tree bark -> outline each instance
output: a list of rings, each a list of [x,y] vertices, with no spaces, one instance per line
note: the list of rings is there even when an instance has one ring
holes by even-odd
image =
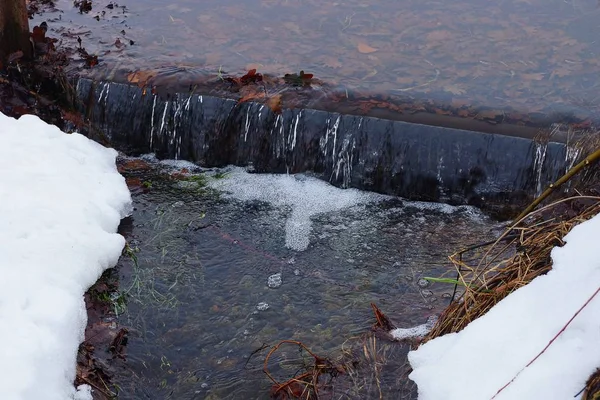
[[[6,66],[9,55],[21,50],[26,58],[31,58],[32,48],[29,39],[30,35],[29,30],[26,0],[0,0],[0,68]]]

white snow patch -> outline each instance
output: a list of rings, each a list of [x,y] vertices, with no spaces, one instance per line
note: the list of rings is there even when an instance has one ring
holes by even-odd
[[[565,237],[566,245],[552,250],[553,268],[547,275],[536,278],[531,283],[509,295],[482,317],[474,321],[459,333],[445,335],[428,342],[409,354],[409,360],[413,368],[410,378],[418,384],[420,400],[470,400],[491,399],[499,390],[516,376],[513,382],[494,398],[498,400],[561,399],[581,398],[580,393],[588,377],[600,364],[600,324],[597,319],[600,314],[600,295],[593,299],[544,353],[528,367],[525,366],[536,357],[595,292],[600,284],[600,247],[597,240],[600,235],[600,215],[592,219],[577,226]]]
[[[340,210],[361,204],[373,203],[386,198],[386,196],[352,189],[340,189],[316,178],[300,175],[249,174],[243,168],[231,167],[225,179],[210,180],[209,185],[214,188],[229,193],[229,197],[244,201],[258,200],[267,202],[276,207],[291,207],[291,212],[286,221],[285,232],[285,246],[294,250],[303,252],[308,246],[312,225],[311,218],[316,215]]]
[[[0,113],[0,255],[0,377],[0,400],[40,400],[91,399],[89,387],[74,388],[77,347],[82,340],[87,319],[83,294],[99,277],[104,270],[116,264],[125,242],[123,237],[115,233],[120,221],[131,209],[131,198],[124,180],[118,173],[115,165],[116,151],[105,148],[79,134],[67,134],[33,116],[23,116],[17,121]]]

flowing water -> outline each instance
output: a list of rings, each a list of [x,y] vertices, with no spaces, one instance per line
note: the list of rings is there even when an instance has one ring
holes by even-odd
[[[96,77],[112,79],[123,75],[134,83],[143,83],[152,75],[162,75],[171,81],[185,80],[193,86],[211,77],[215,87],[224,76],[240,76],[253,67],[263,74],[281,77],[301,71],[314,74],[318,81],[340,89],[344,93],[376,93],[394,101],[423,99],[453,106],[457,115],[467,114],[469,104],[488,107],[476,116],[497,123],[513,118],[525,123],[537,114],[553,115],[567,119],[585,119],[585,113],[597,113],[599,101],[596,75],[600,61],[597,20],[600,12],[597,0],[463,0],[459,1],[413,0],[399,2],[394,0],[366,1],[350,0],[326,2],[314,0],[203,0],[93,0],[91,10],[82,12],[69,0],[56,0],[54,11],[35,16],[32,25],[48,19],[50,36],[60,39],[59,45],[77,48],[79,36],[88,52],[99,55],[100,66],[87,71]],[[397,109],[413,113],[428,105],[424,103],[418,107]],[[443,116],[448,110],[440,106],[430,111]],[[141,75],[132,76],[133,71],[142,71]],[[362,107],[377,107],[377,102]],[[319,90],[313,90],[313,96],[319,96]]]
[[[452,270],[446,257],[457,249],[497,236],[498,225],[473,207],[414,202],[351,189],[339,189],[306,175],[253,175],[238,167],[194,174],[195,166],[184,162],[161,163],[159,169],[170,171],[178,179],[165,179],[148,172],[128,177],[139,185],[134,192],[135,211],[123,229],[138,261],[123,256],[118,266],[122,290],[127,293],[127,306],[118,323],[130,329],[125,366],[114,380],[121,388],[119,399],[267,399],[271,383],[261,370],[266,350],[253,354],[256,349],[288,339],[300,340],[316,354],[336,358],[351,339],[367,334],[374,321],[370,303],[374,302],[401,328],[422,324],[445,307],[454,287],[442,283],[429,284],[423,277],[440,276]],[[388,362],[377,370],[381,379],[377,386],[350,384],[340,383],[336,398],[368,399],[373,398],[414,398],[415,389],[401,371],[405,371],[407,344],[381,341],[379,349]]]

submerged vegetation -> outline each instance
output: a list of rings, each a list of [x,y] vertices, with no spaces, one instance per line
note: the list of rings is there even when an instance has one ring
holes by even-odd
[[[485,314],[495,305],[515,290],[526,285],[538,276],[545,274],[552,268],[551,250],[564,244],[563,238],[577,225],[600,214],[600,189],[596,169],[590,171],[590,167],[600,159],[600,150],[597,150],[565,174],[519,215],[515,222],[509,225],[497,239],[465,248],[449,256],[456,273],[456,277],[425,277],[424,281],[455,285],[451,302],[425,337],[415,343],[423,343],[440,336],[461,330],[471,322]],[[379,398],[383,398],[377,373],[385,363],[385,357],[380,357],[376,350],[377,332],[390,332],[396,327],[376,306],[372,304],[377,321],[374,332],[361,335],[364,346],[361,359],[353,356],[351,365],[338,360],[338,364],[311,353],[303,343],[288,340],[271,347],[264,360],[264,372],[274,384],[271,393],[272,399],[303,399],[323,398],[324,391],[329,395],[333,387],[343,385],[337,377],[343,375],[352,377],[354,381],[362,379],[365,364],[370,366],[375,378],[372,382],[379,388]],[[284,381],[275,380],[269,369],[270,359],[283,344],[292,344],[309,353],[315,361],[297,370],[293,376]],[[600,368],[588,381],[584,390],[583,400],[600,399]],[[571,189],[567,195],[559,191],[559,187],[577,176],[579,191]],[[403,375],[406,379],[411,368],[407,366]],[[330,376],[326,381],[318,380],[323,375]],[[393,346],[388,336],[383,339]]]

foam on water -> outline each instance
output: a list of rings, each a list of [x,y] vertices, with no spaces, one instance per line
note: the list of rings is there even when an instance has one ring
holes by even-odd
[[[184,160],[177,160],[169,159],[159,160],[154,153],[150,153],[146,154],[140,156],[139,158],[147,162],[152,163],[158,163],[166,167],[174,169],[187,169],[190,171],[198,171],[203,169],[196,164],[192,162]]]
[[[298,251],[304,251],[309,245],[309,238],[312,228],[311,218],[316,215],[340,210],[359,205],[377,202],[387,198],[387,196],[351,189],[340,189],[318,179],[304,175],[249,174],[243,168],[233,167],[228,169],[228,176],[224,179],[211,180],[210,185],[215,189],[224,191],[228,197],[243,201],[264,201],[278,208],[284,207],[291,209],[285,224],[285,247]]]
[[[397,328],[389,332],[395,340],[403,340],[407,339],[420,338],[426,336],[431,330],[437,321],[437,317],[435,315],[429,317],[426,323],[416,326],[409,328]]]

